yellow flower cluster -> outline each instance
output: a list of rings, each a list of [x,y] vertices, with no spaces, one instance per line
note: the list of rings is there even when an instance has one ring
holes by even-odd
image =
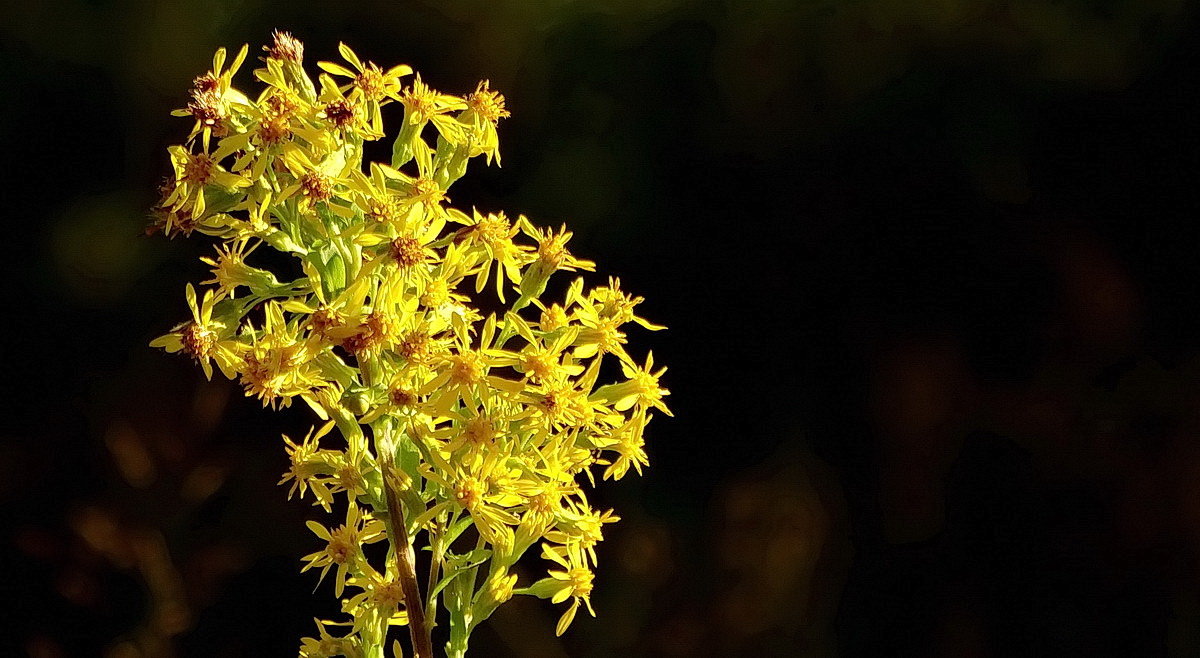
[[[165,182],[152,226],[170,236],[199,232],[219,238],[202,295],[186,286],[192,318],[151,344],[191,356],[211,378],[213,366],[266,405],[285,406],[299,398],[325,422],[298,442],[284,437],[291,465],[281,482],[331,512],[340,493],[346,502],[345,524],[308,524],[325,547],[304,558],[306,568],[332,572],[346,621],[318,621],[319,637],[303,639],[301,656],[383,656],[390,624],[408,624],[414,653],[431,657],[431,632],[443,607],[449,623],[447,654],[463,655],[472,629],[515,594],[533,595],[568,604],[556,630],[561,634],[590,597],[603,526],[619,519],[590,507],[584,490],[598,472],[616,480],[648,463],[641,436],[655,412],[669,413],[651,354],[640,364],[626,349],[628,327],[661,328],[634,314],[641,299],[623,292],[617,279],[592,288],[577,278],[557,301],[542,300],[553,272],[594,269],[567,250],[570,231],[539,228],[523,217],[450,208],[446,191],[477,155],[499,164],[497,122],[507,116],[504,97],[484,82],[464,97],[438,93],[402,64],[385,70],[340,45],[345,64],[322,62],[315,84],[303,68],[303,45],[288,34],[277,32],[254,76],[265,86],[253,99],[232,85],[247,47],[228,63],[224,48],[216,53],[212,70],[195,80],[191,103],[175,113],[195,120],[185,144],[169,148],[175,176]],[[383,113],[392,105],[404,112],[389,163],[364,162],[364,143],[384,138]],[[535,545],[548,563],[546,577],[521,587],[514,566]],[[387,540],[386,565],[369,558],[362,546]],[[335,426],[342,437],[337,448],[320,446]],[[262,245],[291,257],[260,260]],[[345,635],[330,635],[327,626],[345,625]],[[619,365],[621,380],[601,383]]]

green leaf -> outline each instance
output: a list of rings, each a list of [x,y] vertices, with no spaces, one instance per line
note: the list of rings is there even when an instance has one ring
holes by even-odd
[[[322,280],[328,287],[326,291],[331,299],[346,286],[346,275],[344,263],[341,256],[332,249],[324,264],[324,269],[322,273]]]

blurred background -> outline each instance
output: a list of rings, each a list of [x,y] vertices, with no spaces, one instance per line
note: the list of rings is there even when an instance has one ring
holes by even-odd
[[[1200,656],[1200,28],[1197,3],[1180,0],[804,0],[603,0],[314,3],[255,0],[6,2],[0,12],[0,158],[5,296],[0,342],[0,656],[292,656],[314,617],[335,614],[333,598],[298,561],[317,544],[302,522],[322,515],[275,485],[287,462],[278,434],[308,428],[305,409],[276,414],[147,343],[186,316],[182,285],[203,278],[206,238],[170,241],[141,234],[160,178],[170,170],[164,147],[181,139],[191,122],[169,116],[219,45],[260,47],[278,27],[307,42],[307,63],[335,58],[339,39],[380,64],[411,63],[435,87],[463,94],[485,77],[506,94],[513,117],[500,124],[504,168],[474,168],[451,192],[456,205],[525,213],[542,225],[570,222],[576,250],[646,299],[643,314],[671,331],[630,336],[635,355],[650,347],[664,364],[675,416],[650,425],[648,474],[601,488],[599,500],[623,516],[602,546],[595,601],[600,619],[580,618],[566,637],[554,639],[555,609],[523,598],[503,607],[472,641],[479,655]]]

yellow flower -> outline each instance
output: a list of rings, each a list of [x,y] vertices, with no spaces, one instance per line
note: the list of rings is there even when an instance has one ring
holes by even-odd
[[[371,567],[363,564],[362,546],[383,540],[386,534],[382,523],[368,515],[362,515],[357,504],[351,503],[348,507],[346,523],[333,530],[329,530],[315,521],[305,523],[313,533],[327,542],[327,546],[322,550],[303,557],[306,563],[301,572],[321,567],[319,582],[323,580],[330,568],[336,566],[335,579],[335,595],[342,596],[348,573],[354,571],[356,576]]]
[[[412,69],[407,65],[397,65],[385,71],[372,62],[363,63],[350,47],[340,42],[339,51],[354,70],[332,62],[319,62],[318,66],[329,73],[350,78],[352,83],[341,88],[343,92],[349,89],[351,98],[363,101],[369,114],[372,133],[383,135],[382,116],[380,110],[381,103],[389,98],[397,98],[401,87],[400,78],[412,74]]]
[[[572,271],[579,269],[590,271],[594,269],[594,262],[577,258],[566,249],[566,243],[573,237],[573,233],[566,230],[565,224],[557,233],[552,229],[541,229],[533,226],[523,214],[518,220],[524,233],[538,241],[534,265],[547,271],[547,275],[557,270]]]
[[[352,171],[347,181],[347,185],[352,192],[355,204],[362,212],[365,218],[371,221],[367,229],[376,229],[376,225],[395,226],[398,230],[402,215],[402,208],[399,195],[388,188],[391,181],[398,181],[407,177],[388,166],[377,163],[371,163],[369,178],[362,171]]]
[[[548,572],[549,578],[540,581],[529,588],[529,592],[543,598],[549,598],[554,605],[571,599],[571,604],[560,618],[556,626],[556,635],[561,636],[571,624],[581,603],[585,605],[592,616],[596,616],[590,602],[590,597],[593,587],[594,575],[577,547],[554,546],[543,544],[542,557],[558,564],[563,570],[552,570]]]
[[[292,141],[295,134],[301,130],[297,115],[307,109],[306,104],[287,91],[280,91],[266,97],[257,104],[247,108],[246,117],[248,122],[244,129],[222,138],[212,157],[219,162],[232,155],[239,154],[230,169],[248,176],[252,180],[262,180],[267,173],[267,169]]]
[[[512,242],[520,230],[519,226],[510,222],[503,213],[490,213],[483,215],[473,210],[471,219],[459,211],[450,211],[451,220],[467,225],[456,231],[453,239],[455,243],[475,248],[476,253],[482,252],[475,279],[475,292],[482,292],[494,268],[495,270],[495,287],[497,296],[503,303],[506,280],[516,284],[521,278],[520,267],[528,261],[526,249]]]
[[[441,136],[451,143],[458,143],[461,138],[461,125],[446,115],[450,112],[464,109],[468,106],[461,98],[436,91],[423,82],[419,73],[399,97],[405,108],[405,123],[418,127],[432,121]],[[414,134],[419,136],[419,129]]]
[[[616,411],[625,411],[635,406],[639,409],[656,408],[668,415],[673,415],[663,402],[663,398],[669,394],[668,390],[661,387],[657,381],[668,369],[664,367],[656,372],[651,372],[654,364],[652,353],[649,353],[644,366],[640,368],[623,362],[621,368],[624,375],[629,379],[625,382],[602,387],[595,392],[593,397],[611,404]]]
[[[597,564],[596,544],[603,540],[603,525],[621,520],[609,510],[602,513],[588,507],[586,501],[578,502],[568,499],[568,504],[557,516],[556,530],[546,533],[545,537],[552,542],[575,546],[588,554],[593,565]]]
[[[217,237],[216,251],[201,260],[210,267],[201,302],[190,284],[186,295],[192,318],[151,344],[193,357],[210,378],[213,363],[266,406],[287,406],[298,397],[324,422],[297,441],[283,437],[289,464],[279,483],[328,512],[347,504],[342,524],[307,523],[325,545],[303,558],[303,570],[332,571],[345,620],[317,622],[318,636],[302,640],[301,656],[381,656],[389,639],[387,626],[419,620],[426,604],[432,617],[409,633],[418,652],[432,655],[426,634],[433,625],[448,629],[447,655],[463,656],[470,631],[513,595],[536,595],[567,606],[555,629],[564,633],[581,606],[589,608],[603,528],[619,517],[590,507],[587,494],[601,468],[605,479],[617,479],[647,464],[643,433],[655,410],[670,414],[652,355],[639,367],[627,352],[627,324],[662,329],[636,314],[642,299],[623,292],[618,279],[590,289],[580,277],[556,303],[542,298],[554,273],[595,269],[569,251],[570,230],[534,227],[525,216],[452,207],[449,189],[475,157],[500,162],[498,124],[508,113],[505,98],[484,81],[463,98],[435,91],[403,65],[384,69],[340,45],[346,65],[323,62],[316,86],[303,67],[303,45],[289,34],[277,32],[254,76],[261,88],[248,98],[231,80],[247,49],[229,67],[219,50],[211,71],[197,79],[187,109],[175,112],[195,121],[190,136],[168,150],[174,172],[161,189],[152,230]],[[367,161],[365,142],[385,137],[381,106],[395,102],[404,108],[388,164]],[[546,578],[520,589],[515,569],[523,554],[537,545],[552,564]],[[615,355],[624,378],[599,387],[607,355]],[[320,444],[337,427],[338,448]],[[349,626],[345,636],[330,635],[329,624]],[[432,571],[418,583],[413,562]]]
[[[577,258],[566,249],[566,244],[574,235],[563,226],[557,233],[550,229],[540,229],[533,226],[523,214],[518,220],[522,232],[538,241],[535,259],[525,271],[519,286],[521,297],[514,305],[514,309],[519,309],[542,294],[551,275],[558,270],[569,271],[583,270],[590,271],[594,269],[594,262]]]
[[[606,449],[611,450],[617,453],[617,457],[604,471],[603,478],[619,480],[626,474],[631,465],[640,476],[643,466],[648,465],[649,460],[645,450],[643,436],[644,428],[649,419],[649,414],[644,411],[636,413],[605,442]]]
[[[238,370],[247,396],[258,397],[266,405],[288,406],[293,397],[310,395],[316,389],[327,385],[327,381],[321,375],[318,365],[313,363],[315,355],[306,341],[302,340],[297,322],[288,325],[283,318],[283,311],[278,303],[268,302],[265,306],[266,322],[263,329],[251,333],[251,343],[242,346],[242,361]]]
[[[333,200],[344,182],[340,177],[341,169],[336,158],[331,157],[323,160],[305,148],[293,145],[284,150],[281,160],[293,176],[293,182],[280,192],[278,202],[299,195],[302,209],[308,211],[318,204],[327,204]]]
[[[285,435],[283,436],[290,465],[288,470],[278,484],[283,485],[290,481],[293,482],[288,494],[289,501],[297,492],[301,498],[311,486],[318,503],[327,510],[333,497],[325,483],[318,476],[330,473],[332,469],[330,457],[339,453],[320,450],[319,445],[320,439],[332,430],[334,423],[330,421],[315,431],[311,429],[302,441],[298,444]]]
[[[607,286],[601,286],[591,289],[585,298],[581,293],[582,287],[573,287],[568,295],[568,303],[577,303],[581,306],[590,307],[593,317],[614,321],[618,326],[633,322],[647,329],[654,331],[665,329],[665,326],[652,323],[634,314],[634,308],[645,300],[641,297],[633,297],[620,290],[620,279],[610,276]]]
[[[390,625],[404,625],[408,623],[408,615],[406,610],[400,609],[400,605],[404,602],[404,596],[402,582],[394,576],[384,576],[372,571],[363,576],[353,578],[347,583],[363,590],[344,602],[343,610],[354,615],[354,629],[357,633],[364,628],[384,620]]]
[[[215,284],[218,297],[235,297],[237,287],[242,286],[260,290],[274,286],[278,286],[278,282],[270,272],[245,264],[245,257],[256,249],[260,243],[250,244],[249,238],[241,238],[217,247],[217,258],[203,257],[200,260],[211,266],[213,278],[201,283],[208,284]]]
[[[493,353],[492,344],[495,334],[495,317],[488,317],[480,336],[478,348],[468,347],[462,336],[457,336],[456,349],[443,353],[435,365],[440,373],[421,388],[420,394],[429,396],[432,409],[441,416],[447,416],[452,408],[460,402],[467,403],[473,400],[485,400],[495,396],[511,396],[519,394],[525,390],[525,383],[490,374],[491,367],[503,367],[503,361]]]
[[[353,636],[336,637],[329,634],[325,627],[330,622],[314,619],[318,627],[319,634],[318,638],[302,638],[299,654],[300,658],[332,658],[340,656],[347,658],[362,658],[363,655],[359,639]]]
[[[489,81],[485,80],[479,83],[475,91],[466,97],[467,109],[459,115],[459,121],[471,127],[468,155],[472,157],[479,155],[486,155],[489,164],[494,161],[498,165],[500,161],[497,127],[498,120],[511,116],[505,107],[505,99],[503,95],[489,88]]]
[[[433,516],[432,512],[449,507],[456,507],[469,513],[479,534],[486,540],[491,541],[504,532],[504,526],[516,526],[520,521],[516,514],[507,509],[520,503],[521,499],[510,486],[504,486],[495,476],[496,462],[486,460],[471,472],[460,465],[451,466],[443,457],[432,455],[439,469],[427,468],[424,474],[427,479],[441,486],[449,495],[449,499],[430,510],[426,515]]]
[[[590,399],[586,392],[567,383],[550,382],[528,388],[523,391],[522,399],[529,407],[530,414],[542,421],[542,431],[553,434],[568,429],[577,429],[593,426],[607,416],[607,410],[600,401]]]
[[[565,309],[561,306],[557,304],[552,304],[548,306],[543,305],[540,301],[534,300],[535,305],[541,310],[538,326],[540,330],[546,333],[553,332],[569,325],[571,319]]]
[[[192,116],[196,121],[188,138],[189,142],[198,134],[202,135],[203,150],[208,150],[211,135],[223,136],[229,129],[228,123],[231,103],[248,104],[248,99],[240,92],[232,88],[232,78],[243,62],[248,51],[248,45],[243,45],[228,69],[223,68],[227,57],[225,48],[219,48],[214,55],[212,70],[196,79],[191,93],[192,100],[186,109],[172,111],[173,116]]]
[[[230,190],[250,185],[250,181],[236,174],[228,172],[217,164],[219,160],[204,152],[194,153],[181,146],[171,146],[169,150],[175,170],[175,182],[173,190],[162,205],[178,210],[184,210],[196,217],[204,215],[206,207],[205,192],[206,187],[214,186]]]
[[[486,412],[477,410],[473,413],[463,415],[459,423],[446,429],[449,439],[444,448],[445,452],[454,453],[464,451],[470,455],[480,455],[492,450],[501,434],[500,423]]]
[[[343,91],[330,76],[324,74],[320,75],[321,92],[319,98],[320,109],[317,117],[327,122],[330,127],[344,134],[352,134],[369,140],[378,139],[383,136],[382,131],[375,131],[370,120],[370,108],[361,96],[347,97]]]
[[[197,304],[195,288],[189,283],[186,289],[186,298],[194,320],[179,325],[171,332],[152,341],[149,346],[162,348],[171,353],[182,351],[190,356],[200,365],[209,380],[212,375],[211,362],[215,360],[222,373],[228,378],[233,379],[240,360],[236,352],[237,342],[223,338],[227,330],[225,323],[214,321],[212,316],[215,304],[219,300],[211,290],[206,291],[201,303]]]
[[[416,421],[428,416],[430,411],[426,397],[418,394],[420,374],[410,369],[405,369],[397,373],[388,387],[381,403],[377,404],[372,410],[360,419],[360,423],[369,424],[386,415],[405,421],[409,420]]]
[[[632,359],[627,353],[623,346],[627,341],[627,336],[620,328],[620,322],[614,318],[597,315],[594,307],[589,305],[577,309],[575,315],[583,327],[577,334],[573,353],[575,357],[585,359],[601,354],[614,354],[624,363],[631,363]]]
[[[522,496],[525,510],[521,520],[522,526],[532,527],[537,538],[544,536],[547,529],[559,514],[567,497],[580,494],[580,487],[568,476],[566,480],[551,478],[547,482],[541,478],[523,480],[517,483],[516,490]]]
[[[508,319],[511,329],[526,342],[526,346],[520,348],[519,352],[507,351],[499,351],[495,353],[497,365],[510,366],[523,375],[525,379],[535,383],[562,385],[570,378],[578,376],[586,369],[580,364],[574,362],[574,358],[564,353],[574,343],[579,332],[578,328],[572,327],[560,331],[535,333],[534,329],[524,320],[514,315]]]

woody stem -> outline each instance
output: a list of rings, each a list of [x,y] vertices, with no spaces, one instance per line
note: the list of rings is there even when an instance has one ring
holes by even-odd
[[[412,543],[407,533],[402,506],[395,489],[396,478],[393,467],[385,462],[383,466],[383,480],[389,520],[389,530],[396,559],[397,573],[401,583],[413,649],[417,658],[434,658],[429,630],[425,620],[425,615],[415,569],[415,558]]]

